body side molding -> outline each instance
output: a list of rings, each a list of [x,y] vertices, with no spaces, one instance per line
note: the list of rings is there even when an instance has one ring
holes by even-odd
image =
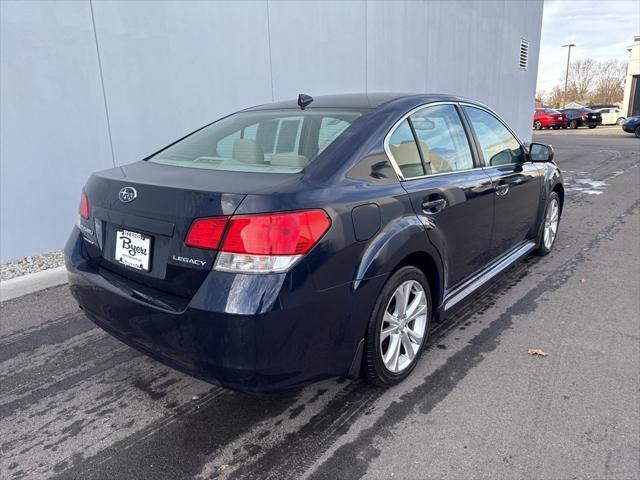
[[[448,310],[487,282],[501,272],[510,266],[522,257],[534,249],[537,245],[532,241],[528,241],[505,255],[475,276],[445,295],[443,306],[444,311]]]

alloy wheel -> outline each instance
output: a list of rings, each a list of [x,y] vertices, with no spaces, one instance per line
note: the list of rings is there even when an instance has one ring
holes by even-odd
[[[545,218],[544,233],[543,241],[546,249],[550,249],[554,242],[556,236],[559,220],[559,204],[557,198],[552,198],[548,206]]]
[[[392,373],[400,373],[409,367],[413,362],[421,347],[427,324],[428,300],[424,289],[420,283],[414,280],[407,280],[398,286],[388,303],[385,310],[380,332],[380,349],[385,367]]]

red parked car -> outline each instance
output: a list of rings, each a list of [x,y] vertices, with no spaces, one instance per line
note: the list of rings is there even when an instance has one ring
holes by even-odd
[[[536,108],[534,113],[533,128],[540,131],[543,128],[549,128],[558,129],[562,127],[566,129],[568,125],[568,119],[566,115],[556,110],[547,108]]]

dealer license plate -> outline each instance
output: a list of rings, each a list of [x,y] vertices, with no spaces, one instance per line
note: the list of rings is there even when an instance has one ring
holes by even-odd
[[[116,237],[115,260],[120,263],[129,267],[139,270],[146,271],[150,271],[151,245],[152,237],[144,235],[140,233],[122,229],[116,231]]]

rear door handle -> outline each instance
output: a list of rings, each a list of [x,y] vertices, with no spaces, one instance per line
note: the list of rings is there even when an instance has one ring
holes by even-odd
[[[447,200],[444,198],[438,198],[438,199],[427,201],[428,200],[423,201],[422,206],[423,211],[427,214],[435,214],[441,211],[445,208],[447,204]]]
[[[499,184],[495,187],[496,191],[496,195],[501,196],[503,196],[507,194],[509,189],[509,184],[503,183],[504,184]]]

